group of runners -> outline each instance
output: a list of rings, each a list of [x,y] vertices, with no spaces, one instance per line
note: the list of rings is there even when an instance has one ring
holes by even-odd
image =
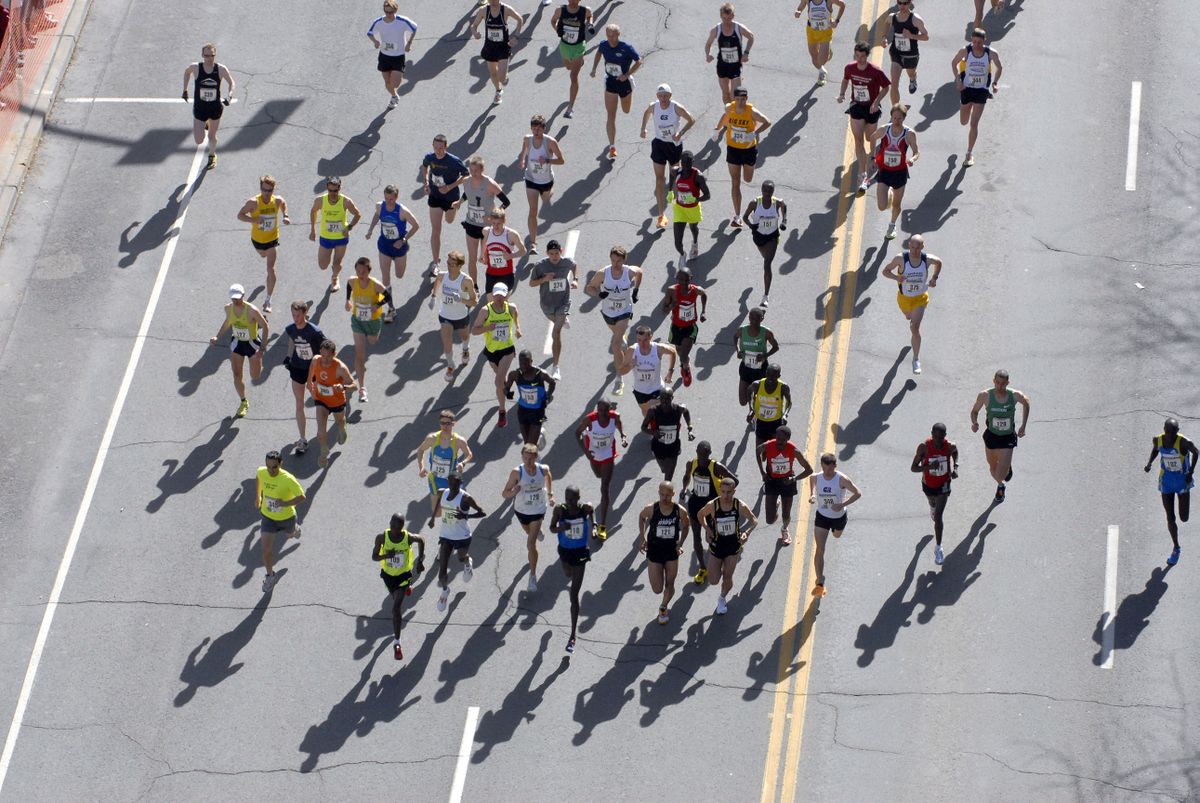
[[[497,427],[508,426],[508,401],[515,401],[522,456],[501,490],[526,538],[528,593],[536,592],[547,515],[572,602],[568,652],[575,646],[582,583],[592,547],[608,538],[616,461],[630,441],[616,407],[630,373],[641,431],[662,475],[656,495],[638,514],[638,545],[645,554],[660,623],[669,622],[680,561],[691,539],[692,581],[720,587],[715,612],[726,613],[740,554],[760,520],[739,493],[740,479],[701,439],[675,485],[684,439],[696,441],[692,412],[675,398],[675,369],[685,389],[693,383],[691,357],[707,314],[709,294],[693,282],[688,264],[698,256],[698,225],[712,192],[682,139],[699,121],[662,83],[642,115],[640,134],[651,141],[658,229],[673,223],[677,263],[659,302],[671,319],[667,342],[656,341],[650,325],[633,321],[646,274],[619,244],[610,249],[609,262],[585,281],[570,249],[551,239],[527,278],[551,330],[552,362],[546,371],[519,345],[522,317],[514,301],[519,261],[539,255],[539,206],[550,201],[564,153],[541,114],[532,117],[518,156],[529,204],[525,237],[507,224],[511,199],[477,154],[462,159],[439,133],[422,163],[421,178],[428,205],[430,308],[436,308],[446,383],[471,362],[471,339],[479,336],[494,379]],[[789,211],[770,180],[743,206],[742,185],[754,182],[758,143],[772,121],[752,104],[741,74],[757,41],[726,2],[702,49],[715,68],[724,105],[711,136],[724,140],[731,185],[730,227],[749,228],[763,261],[763,295],[735,334],[739,400],[753,433],[767,526],[779,523],[779,545],[790,545],[793,502],[804,481],[814,510],[813,595],[825,595],[825,543],[846,530],[848,508],[863,496],[830,452],[809,463],[787,424],[793,396],[776,358],[781,343],[764,323],[769,308],[773,262]],[[338,346],[310,319],[310,302],[292,301],[285,363],[291,378],[299,436],[291,452],[299,456],[308,449],[305,398],[315,401],[321,467],[329,464],[329,418],[336,420],[338,443],[346,443],[348,404],[367,404],[367,353],[396,315],[392,280],[405,277],[411,238],[424,227],[389,184],[367,223],[366,239],[376,241],[380,280],[370,257],[357,258],[344,291],[354,346],[353,368],[337,357]],[[857,42],[840,84],[856,149],[859,196],[876,183],[879,210],[891,210],[886,238],[895,237],[909,169],[921,153],[896,87],[903,72],[916,92],[919,45],[930,37],[910,0],[902,0],[880,27],[891,61],[891,77],[870,62],[871,42]],[[547,412],[562,376],[563,338],[579,288],[595,300],[610,336],[604,364],[611,364],[612,392],[578,420],[573,434],[599,485],[595,505],[573,484],[556,499],[553,472],[540,458]],[[455,561],[463,582],[472,581],[471,521],[488,515],[463,484],[463,469],[475,456],[451,409],[440,411],[439,427],[418,446],[414,466],[429,487],[430,527],[438,527],[438,611],[446,611]],[[250,225],[253,248],[266,262],[265,298],[260,310],[235,283],[215,345],[227,331],[239,418],[249,410],[242,369],[248,358],[252,380],[262,373],[281,227],[291,222],[274,177],[266,174],[236,216]],[[994,503],[1004,502],[1015,449],[1029,422],[1029,400],[1000,369],[969,411],[972,432],[982,426],[988,469],[996,484]],[[921,321],[944,264],[915,233],[882,273],[898,285],[897,303],[910,325],[913,374],[921,374]],[[329,292],[336,293],[351,234],[365,216],[332,175],[310,207],[309,239],[317,242],[317,266],[330,271]],[[402,603],[425,564],[425,540],[397,513],[371,549],[393,602],[396,659],[400,657]],[[964,164],[973,164],[979,120],[1003,67],[979,25],[951,62],[969,139]],[[259,471],[257,500],[263,514],[264,592],[275,584],[271,539],[277,533],[300,537],[295,511],[304,492],[273,450]],[[940,421],[912,458],[935,526],[935,563],[943,563],[943,517],[960,454]],[[641,56],[611,23],[596,49],[591,74],[603,65],[609,158],[616,159],[616,110],[628,113]],[[1179,558],[1174,499],[1184,522],[1197,451],[1170,420],[1153,444],[1173,545],[1170,564]],[[504,2],[485,0],[471,21],[495,91],[493,102],[502,102],[511,50],[526,18]],[[210,169],[215,166],[217,124],[235,83],[208,43],[198,64],[188,67],[184,87],[194,81],[197,144],[208,141]],[[393,109],[418,26],[387,0],[368,32]],[[593,12],[576,0],[567,0],[549,19],[571,82],[564,117],[573,117]],[[803,0],[798,6],[819,86],[827,81],[832,38],[846,8],[841,0]],[[465,246],[443,252],[443,228],[461,215]],[[890,97],[889,124],[878,129],[882,103]]]

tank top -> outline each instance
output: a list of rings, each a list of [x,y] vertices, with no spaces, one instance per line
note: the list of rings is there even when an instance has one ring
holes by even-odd
[[[829,30],[831,26],[830,12],[827,2],[824,0],[818,4],[815,0],[808,4],[808,27],[816,31],[820,31]]]
[[[459,511],[466,493],[460,488],[457,495],[452,496],[449,488],[441,492],[441,505],[442,509],[440,537],[449,540],[465,540],[471,538],[470,522],[457,516],[451,515],[451,511]]]
[[[333,359],[327,366],[322,359],[318,357],[311,365],[312,376],[314,388],[314,397],[328,407],[340,407],[346,403],[347,397],[344,390],[336,391],[335,386],[341,383],[338,375],[341,364],[337,359]]]
[[[1160,468],[1160,479],[1167,474],[1177,475],[1180,479],[1190,470],[1189,455],[1184,453],[1182,446],[1182,436],[1177,434],[1174,440],[1169,446],[1165,441],[1165,435],[1159,434],[1155,442],[1159,450]]]
[[[565,3],[560,10],[559,22],[557,32],[562,42],[569,45],[579,44],[584,40],[583,30],[588,10],[582,3],[577,11],[571,12]]]
[[[322,205],[320,215],[320,227],[319,236],[328,240],[348,240],[346,229],[346,214],[344,198],[340,193],[336,202],[331,202],[327,192],[322,198]]]
[[[382,572],[390,576],[399,576],[411,571],[413,564],[412,546],[409,539],[409,533],[405,530],[401,531],[399,542],[391,539],[390,528],[384,532],[383,546],[386,556],[379,561]]]
[[[518,406],[528,409],[542,409],[545,405],[546,392],[545,383],[545,374],[536,370],[533,379],[528,379],[518,370],[516,384]]]
[[[964,88],[981,89],[989,87],[991,79],[990,47],[984,46],[982,55],[976,57],[971,46],[967,48],[965,58],[960,64],[959,75],[963,82]]]
[[[379,238],[384,241],[395,242],[406,236],[407,230],[407,223],[403,215],[404,207],[398,200],[393,209],[388,211],[386,199],[380,206],[380,233]]]
[[[205,72],[204,65],[202,61],[197,63],[193,94],[194,100],[194,108],[212,107],[220,102],[220,65],[214,61],[214,67],[211,73]]]
[[[647,394],[661,390],[662,386],[661,373],[661,357],[657,342],[650,342],[649,353],[643,353],[638,346],[634,346],[634,364],[633,371],[634,375],[633,388],[636,392]]]
[[[431,433],[435,438],[434,444],[429,451],[429,472],[437,479],[444,480],[449,476],[450,472],[458,463],[457,437],[452,436],[450,445],[443,445],[440,431],[436,433]]]
[[[506,276],[514,273],[513,262],[513,254],[509,239],[509,231],[506,227],[498,234],[490,226],[486,231],[484,242],[484,252],[486,256],[486,271],[487,275]]]
[[[566,506],[562,505],[559,509],[565,512],[560,513],[560,524],[564,529],[558,533],[559,546],[565,549],[580,549],[586,547],[591,533],[591,527],[590,518],[586,515],[570,517],[565,514]]]
[[[679,432],[683,411],[681,407],[675,406],[670,409],[660,406],[651,407],[653,414],[653,427],[658,436],[656,442],[665,446],[673,445],[679,442]]]
[[[653,506],[647,529],[647,537],[670,542],[678,542],[681,528],[680,506],[676,503],[672,503],[671,512],[664,514],[661,510],[661,504],[655,502]]]
[[[787,441],[783,447],[779,447],[776,440],[772,439],[765,444],[764,455],[767,465],[768,476],[777,479],[782,479],[794,475],[793,466],[795,461],[796,447],[793,442]]]
[[[706,503],[717,497],[718,480],[715,470],[716,461],[710,459],[707,466],[701,467],[698,458],[694,458],[689,462],[688,471],[692,478],[692,500]]]
[[[675,179],[674,188],[674,203],[681,207],[694,208],[699,205],[700,186],[697,178],[700,174],[697,169],[693,168],[690,172],[680,170]]]
[[[915,57],[919,55],[918,40],[897,36],[899,32],[906,31],[914,35],[919,34],[919,30],[913,21],[913,17],[910,11],[908,20],[901,22],[899,18],[899,13],[894,13],[891,18],[891,27],[892,33],[891,46],[898,54]]]
[[[906,170],[908,166],[907,157],[907,150],[908,144],[906,138],[909,129],[903,126],[898,136],[893,134],[894,127],[888,124],[880,141],[875,160],[879,168],[883,170],[894,171]]]
[[[272,194],[270,202],[265,202],[261,193],[256,196],[256,210],[258,217],[253,223],[251,233],[252,241],[261,244],[271,243],[278,238],[279,201],[278,196]]]
[[[356,276],[348,282],[351,292],[352,310],[351,314],[354,319],[360,321],[370,321],[380,318],[383,312],[382,304],[383,298],[373,280],[368,279],[365,287],[361,286],[358,277]]]
[[[672,320],[674,325],[678,327],[690,327],[698,320],[697,302],[699,295],[698,286],[690,284],[684,289],[678,282],[674,289],[674,305],[672,311]]]
[[[486,306],[487,311],[486,324],[496,324],[495,328],[484,333],[486,351],[494,352],[515,346],[513,319],[508,302],[506,300],[501,311],[496,311],[490,302]]]
[[[768,206],[764,205],[763,196],[758,196],[756,200],[756,207],[754,213],[754,226],[758,234],[765,236],[778,236],[780,219],[777,198],[772,198],[772,203]]]
[[[587,446],[592,453],[596,462],[603,462],[614,459],[617,455],[615,434],[618,416],[615,412],[610,412],[609,422],[607,426],[601,425],[598,419],[598,413],[594,411],[588,414],[589,425],[585,433]]]
[[[537,515],[546,513],[546,503],[544,465],[535,463],[535,471],[531,473],[526,472],[523,464],[519,464],[516,469],[517,473],[517,494],[514,501],[514,509],[518,512],[525,515]]]
[[[989,389],[987,397],[987,428],[992,434],[1006,436],[1012,434],[1015,418],[1016,400],[1011,390],[1007,391],[1007,399],[1004,403],[997,400],[994,389]]]
[[[723,24],[719,24],[713,29],[716,33],[716,43],[718,50],[718,61],[728,64],[740,63],[743,54],[741,36],[741,24],[737,22],[732,22],[733,30],[732,34],[726,35],[723,31]]]
[[[448,320],[460,320],[470,314],[464,300],[463,284],[466,274],[460,271],[457,278],[452,279],[448,273],[443,275],[441,279],[439,316]]]
[[[614,277],[611,265],[604,269],[604,275],[601,288],[609,294],[602,301],[602,313],[613,319],[625,314],[631,314],[633,310],[632,297],[632,278],[628,270],[623,269],[620,278]]]
[[[740,112],[736,111],[737,100],[726,106],[727,117],[726,142],[729,147],[737,149],[749,149],[757,146],[756,124],[752,114],[753,106],[750,102],[745,103],[744,111]]]
[[[551,155],[547,138],[543,135],[541,145],[535,145],[536,138],[531,135],[529,147],[526,156],[525,180],[537,184],[545,184],[552,183],[554,179],[553,168],[549,161]],[[537,160],[548,160],[542,163]]]
[[[672,100],[664,110],[660,101],[656,104],[652,111],[655,127],[654,138],[671,144],[675,144],[673,137],[679,129],[679,117],[676,105]]]
[[[742,359],[743,363],[747,368],[756,369],[763,367],[768,346],[767,336],[770,331],[767,327],[760,325],[758,336],[750,335],[750,325],[743,325],[739,331],[739,337],[741,349],[743,355]]]
[[[835,470],[834,477],[827,479],[821,471],[816,474],[815,493],[817,500],[816,512],[826,518],[837,519],[844,515],[845,511],[835,511],[832,505],[842,503],[844,496],[844,489],[841,482],[843,474]]]
[[[928,286],[928,266],[925,254],[922,252],[919,262],[915,265],[910,262],[910,255],[906,252],[903,257],[903,263],[901,277],[899,284],[901,294],[908,297],[918,297],[926,293]]]
[[[932,438],[925,440],[926,451],[925,466],[923,472],[923,483],[930,488],[939,488],[950,481],[950,463],[951,443],[944,439],[941,448],[935,447]]]
[[[484,201],[486,194],[487,182],[481,177],[477,185],[469,176],[462,186],[467,208],[465,218],[465,222],[471,225],[483,227],[485,221]]]
[[[240,313],[235,305],[230,305],[227,310],[227,319],[230,325],[233,338],[239,341],[248,342],[258,341],[258,328],[257,321],[249,315],[249,307],[243,303]]]
[[[717,501],[714,507],[713,520],[713,528],[718,540],[723,539],[737,538],[739,534],[740,522],[740,504],[735,496],[731,509],[723,509],[721,499]]]
[[[782,382],[778,382],[774,392],[766,391],[766,380],[759,382],[753,401],[755,416],[759,421],[776,421],[782,419],[783,405]]]
[[[501,4],[501,10],[499,16],[493,17],[489,11],[485,11],[485,40],[489,43],[497,43],[507,45],[509,41],[509,31],[507,27],[505,10],[503,4]]]

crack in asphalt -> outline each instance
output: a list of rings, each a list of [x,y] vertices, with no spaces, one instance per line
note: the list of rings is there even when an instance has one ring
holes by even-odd
[[[1143,260],[1133,260],[1117,257],[1107,254],[1102,254],[1083,252],[1058,247],[1051,244],[1034,235],[1034,240],[1046,249],[1055,253],[1067,254],[1083,258],[1102,259],[1122,264],[1170,268],[1195,268],[1200,267],[1200,262],[1155,262]]]

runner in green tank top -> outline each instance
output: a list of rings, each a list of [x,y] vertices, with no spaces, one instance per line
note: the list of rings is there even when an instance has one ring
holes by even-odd
[[[411,593],[411,583],[424,570],[425,540],[418,535],[408,533],[405,529],[405,520],[400,514],[392,514],[389,529],[375,536],[371,559],[381,566],[380,574],[392,599],[392,616],[394,632],[394,660],[402,660],[401,635],[403,599]],[[413,550],[414,544],[417,548],[417,555],[414,561]]]
[[[990,473],[997,483],[995,503],[1004,502],[1007,483],[1012,477],[1012,464],[1013,450],[1018,444],[1018,439],[1024,437],[1030,411],[1030,405],[1027,395],[1017,390],[1009,388],[1009,375],[1007,370],[1001,369],[996,372],[993,379],[994,387],[980,392],[970,412],[972,432],[979,432],[978,414],[986,408],[985,430],[983,436]],[[1024,409],[1020,426],[1016,427],[1016,407],[1018,403]]]
[[[749,323],[740,328],[735,343],[736,355],[739,361],[739,404],[744,407],[748,404],[751,385],[765,376],[765,369],[769,358],[779,351],[779,344],[771,330],[761,324],[767,311],[757,306],[749,311]]]

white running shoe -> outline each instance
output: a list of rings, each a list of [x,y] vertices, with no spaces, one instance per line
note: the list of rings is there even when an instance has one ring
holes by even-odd
[[[389,110],[397,107],[399,101],[398,97],[393,95],[389,99],[387,107]]]
[[[622,379],[617,379],[613,387],[612,391],[614,395],[620,395],[624,393],[624,384]]]
[[[920,363],[919,359],[914,359],[912,362],[912,369],[913,373],[918,375],[922,373],[921,363]]]
[[[942,547],[939,545],[935,547],[934,560],[936,565],[942,565],[944,561],[944,555]]]
[[[473,561],[469,556],[463,566],[463,577],[465,583],[470,583],[473,577]]]
[[[722,594],[718,599],[715,612],[719,615],[723,615],[727,613],[727,604],[726,599]]]
[[[443,588],[438,598],[436,607],[439,612],[443,612],[447,609],[449,594],[449,589],[448,586]]]
[[[271,591],[276,582],[277,578],[277,574],[270,574],[265,576],[262,585],[262,591],[265,593]]]
[[[698,244],[694,242],[689,252],[689,259],[693,260],[698,257]]]
[[[528,592],[531,593],[536,592],[537,588],[537,584],[535,575],[531,572],[527,588]]]
[[[556,381],[561,380],[561,371],[559,365],[556,363],[552,365],[551,378]]]
[[[364,386],[359,391],[359,403],[368,403],[369,400],[367,390]]]
[[[897,235],[896,226],[896,222],[891,222],[888,227],[885,235],[885,239],[889,240],[893,240]]]

